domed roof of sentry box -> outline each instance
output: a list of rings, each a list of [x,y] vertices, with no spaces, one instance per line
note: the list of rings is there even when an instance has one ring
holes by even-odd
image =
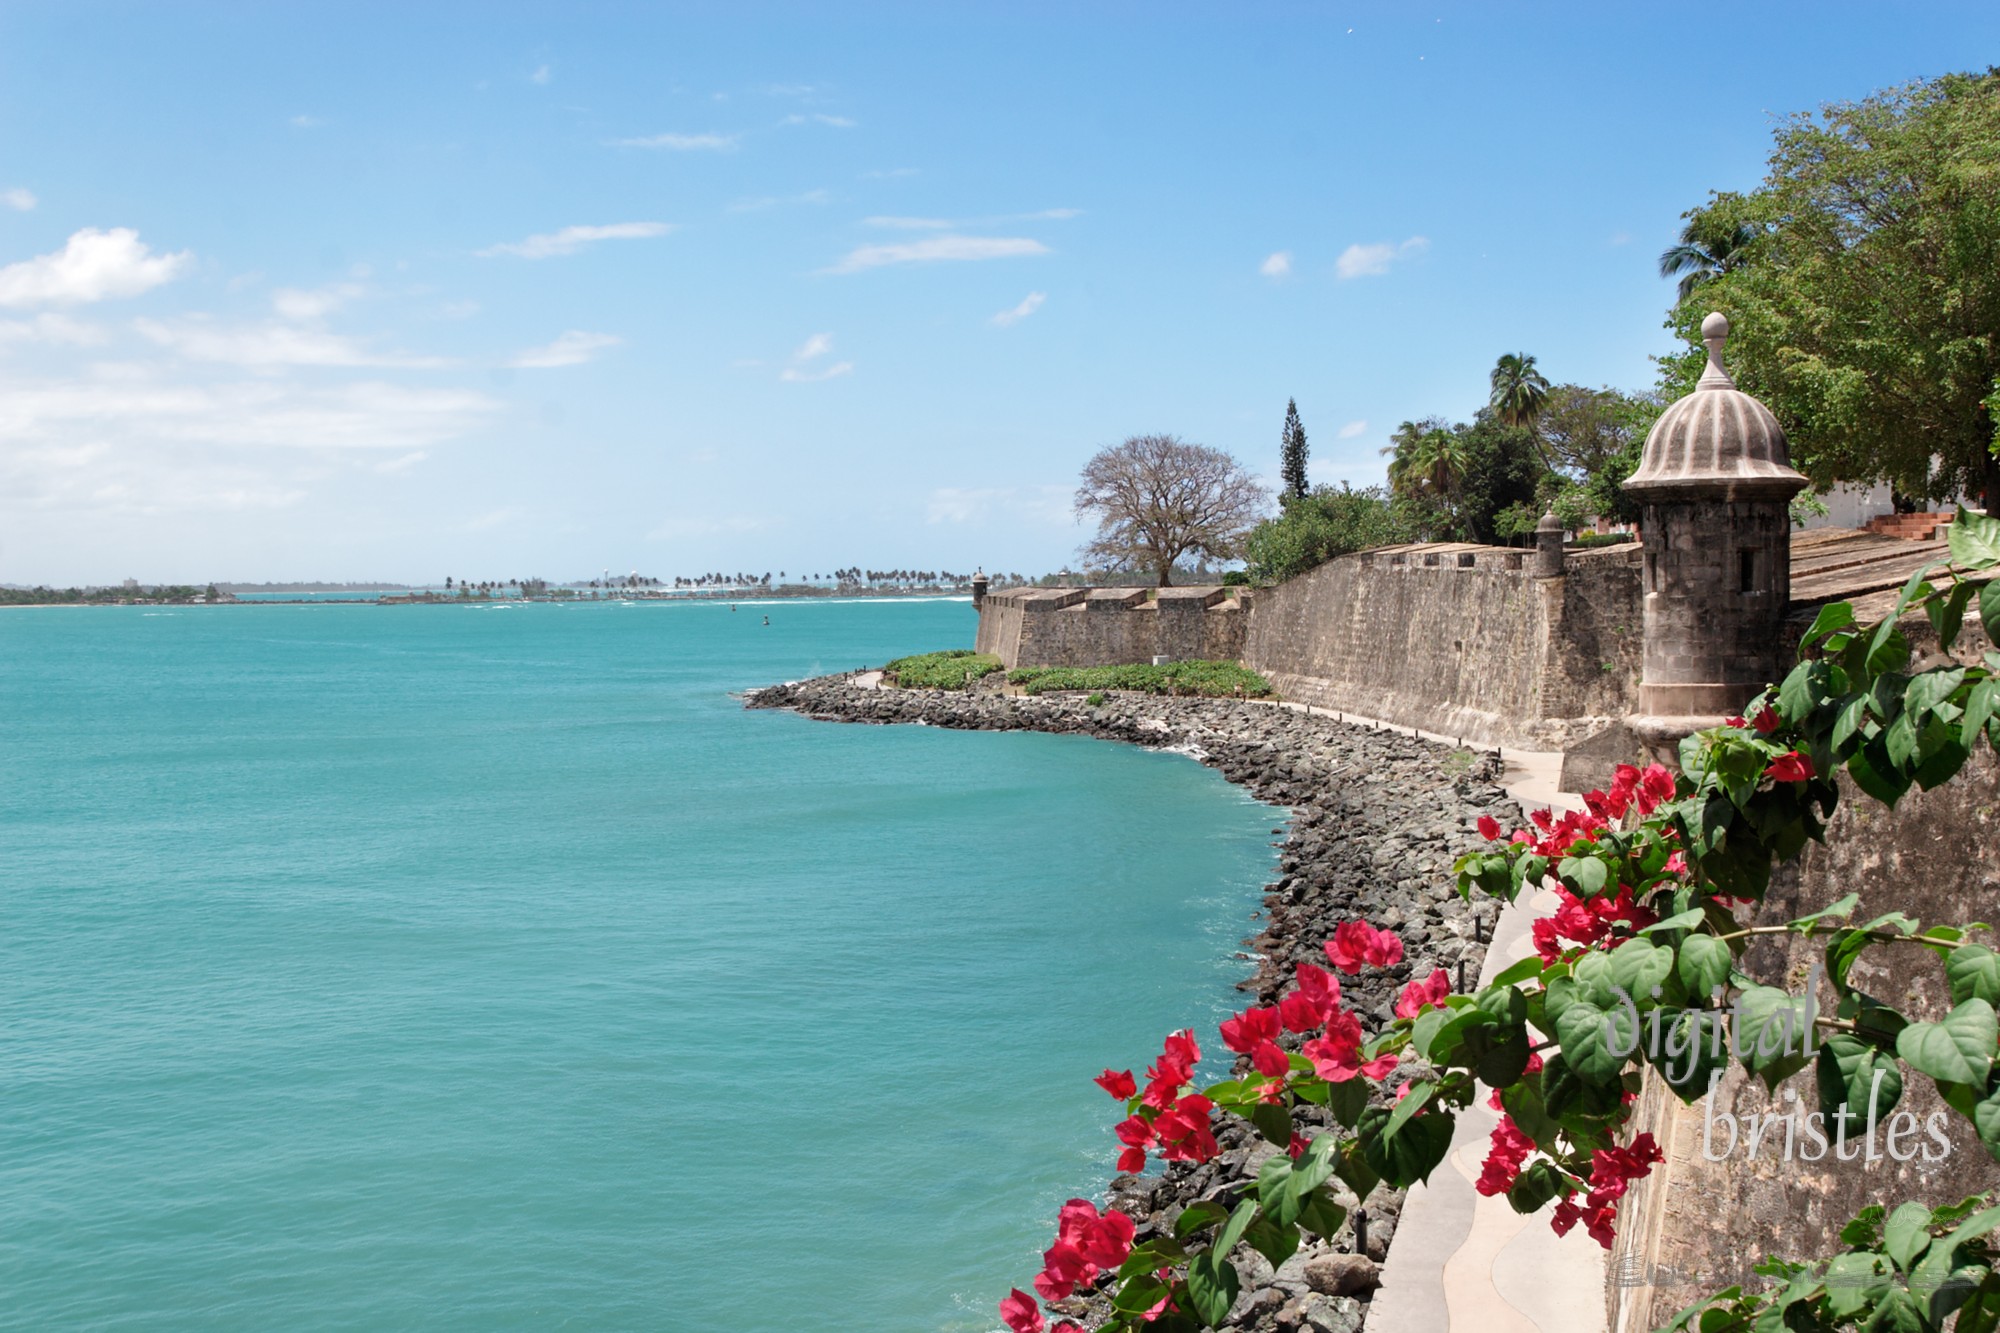
[[[1788,498],[1810,483],[1790,466],[1785,435],[1772,413],[1755,398],[1737,389],[1720,359],[1730,326],[1722,313],[1712,313],[1703,320],[1702,335],[1709,352],[1707,367],[1693,392],[1670,405],[1654,425],[1645,442],[1639,468],[1623,487],[1644,496],[1674,493],[1721,498]]]

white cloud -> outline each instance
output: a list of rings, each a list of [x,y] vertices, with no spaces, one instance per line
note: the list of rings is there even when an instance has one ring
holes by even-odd
[[[44,312],[29,320],[0,321],[0,345],[14,343],[92,346],[102,345],[110,339],[108,333],[100,326],[52,312]]]
[[[820,113],[802,114],[795,114],[785,116],[779,124],[792,125],[815,123],[836,128],[854,128],[858,122],[850,118]]]
[[[830,195],[826,189],[815,189],[790,196],[767,196],[743,199],[729,204],[727,212],[736,213],[761,211],[781,206],[797,204],[822,205],[829,201]]]
[[[991,317],[991,323],[1001,327],[1010,326],[1033,315],[1045,302],[1046,296],[1045,292],[1036,291],[1031,293],[1014,307],[997,313]]]
[[[1051,526],[1070,526],[1074,524],[1071,488],[1055,485],[996,488],[937,488],[926,499],[926,524],[962,524],[1001,519],[1011,522],[1024,521]]]
[[[908,167],[872,170],[861,174],[860,179],[896,179],[912,177],[920,174],[920,169]]]
[[[33,210],[38,205],[38,199],[30,190],[16,187],[0,193],[0,203],[11,209],[24,212]]]
[[[1414,236],[1398,244],[1387,243],[1353,244],[1343,251],[1336,261],[1336,275],[1342,279],[1386,274],[1397,259],[1421,253],[1428,248],[1429,243],[1426,237]]]
[[[170,322],[142,318],[133,322],[133,329],[143,337],[187,360],[265,369],[294,366],[437,368],[454,364],[450,359],[374,351],[355,338],[287,323],[229,326],[197,316]]]
[[[833,345],[831,334],[817,333],[810,336],[792,355],[791,364],[781,371],[779,378],[783,381],[800,383],[826,381],[852,372],[853,363],[844,361],[819,368],[812,368],[810,364],[830,353]]]
[[[0,307],[79,304],[112,298],[136,296],[172,279],[193,260],[189,252],[153,255],[134,230],[85,228],[72,234],[62,250],[0,268]]]
[[[1019,215],[1022,219],[1037,219],[1068,220],[1083,215],[1083,210],[1076,208],[1055,208]]]
[[[857,247],[826,271],[841,274],[897,264],[980,260],[1048,254],[1047,246],[1030,238],[983,237],[948,235],[911,242]]]
[[[1628,231],[1617,230],[1608,239],[1607,244],[1614,247],[1626,245],[1634,238]]]
[[[1262,275],[1273,278],[1281,278],[1289,275],[1292,267],[1292,254],[1287,251],[1278,251],[1268,256],[1260,266],[1259,271]]]
[[[547,345],[523,351],[506,363],[514,368],[551,368],[582,364],[592,359],[598,352],[621,344],[624,340],[614,335],[568,330]]]
[[[372,471],[387,475],[399,474],[409,470],[430,457],[428,451],[418,450],[375,464]]]
[[[342,283],[316,289],[280,288],[271,293],[273,308],[282,318],[304,322],[317,320],[364,293],[364,289],[356,283]]]
[[[950,228],[954,224],[948,219],[900,216],[884,216],[878,215],[862,219],[862,225],[877,228],[908,230],[941,230]]]
[[[732,151],[738,146],[741,135],[709,132],[692,134],[666,133],[649,136],[625,138],[612,141],[614,146],[632,148],[672,151]]]
[[[1344,424],[1337,433],[1339,439],[1350,439],[1358,437],[1367,430],[1368,424],[1367,420],[1356,420]]]
[[[325,126],[328,122],[322,117],[302,113],[291,117],[288,123],[295,128],[302,129],[313,129]]]
[[[551,76],[550,66],[544,63],[534,70],[528,77],[532,83],[545,86],[550,82]]]
[[[579,225],[566,227],[556,232],[532,235],[520,242],[497,244],[476,252],[479,257],[511,256],[532,259],[571,254],[588,244],[604,240],[643,239],[664,236],[673,229],[669,224],[657,222],[630,222],[605,225]]]

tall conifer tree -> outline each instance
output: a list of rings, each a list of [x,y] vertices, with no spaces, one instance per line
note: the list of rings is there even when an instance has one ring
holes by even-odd
[[[1288,408],[1282,435],[1281,454],[1282,496],[1289,499],[1303,498],[1307,492],[1307,466],[1308,448],[1306,436],[1296,408],[1295,400],[1288,400]]]

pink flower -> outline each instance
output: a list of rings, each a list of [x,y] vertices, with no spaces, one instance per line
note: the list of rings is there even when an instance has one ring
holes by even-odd
[[[1117,1161],[1117,1171],[1127,1174],[1139,1174],[1145,1170],[1147,1159],[1146,1151],[1141,1147],[1131,1147],[1122,1151]]]
[[[1008,1297],[1000,1302],[999,1311],[1004,1323],[1015,1333],[1042,1333],[1046,1326],[1045,1321],[1034,1299],[1018,1289],[1012,1289]]]
[[[1192,1094],[1179,1100],[1173,1108],[1162,1113],[1153,1124],[1162,1145],[1162,1156],[1169,1161],[1207,1162],[1219,1154],[1220,1150],[1211,1128],[1209,1118],[1214,1104],[1199,1094]]]
[[[1359,1020],[1349,1012],[1339,1011],[1329,1020],[1327,1035],[1304,1044],[1303,1052],[1313,1064],[1316,1075],[1330,1082],[1346,1082],[1360,1075],[1379,1080],[1397,1066],[1397,1056],[1385,1055],[1364,1063],[1360,1060],[1361,1032]]]
[[[1341,997],[1341,988],[1338,978],[1318,966],[1308,963],[1300,963],[1296,972],[1299,988],[1298,993],[1307,997],[1319,1010],[1322,1016],[1321,1022],[1336,1009]]]
[[[1477,827],[1482,837],[1490,841],[1499,839],[1501,828],[1498,822],[1490,815],[1481,814],[1477,822]]]
[[[1503,1115],[1490,1136],[1491,1148],[1475,1187],[1478,1193],[1489,1197],[1506,1193],[1514,1185],[1521,1167],[1534,1147],[1533,1141],[1517,1127],[1510,1117]]]
[[[1639,788],[1642,813],[1650,814],[1652,809],[1673,799],[1677,790],[1676,783],[1671,771],[1658,763],[1648,765],[1641,778]]]
[[[1093,1081],[1115,1099],[1122,1101],[1129,1100],[1136,1093],[1136,1082],[1131,1071],[1115,1072],[1107,1069]]]
[[[1252,1065],[1261,1073],[1271,1078],[1283,1079],[1290,1071],[1289,1057],[1275,1042],[1265,1041],[1260,1043],[1252,1054]]]
[[[1310,1031],[1320,1026],[1324,1021],[1323,1009],[1302,991],[1293,991],[1279,1003],[1278,1010],[1282,1024],[1286,1030],[1297,1033]]]
[[[1130,1217],[1115,1209],[1106,1212],[1087,1226],[1081,1239],[1080,1248],[1085,1259],[1100,1269],[1114,1269],[1123,1264],[1130,1252],[1135,1234],[1135,1225]]]
[[[1800,754],[1795,750],[1776,758],[1765,770],[1765,775],[1781,782],[1795,782],[1808,780],[1815,776],[1815,770],[1809,757]]]
[[[1399,962],[1403,955],[1403,946],[1399,938],[1390,932],[1373,928],[1363,921],[1356,920],[1343,923],[1336,929],[1334,939],[1325,945],[1327,956],[1336,968],[1351,975],[1359,972],[1363,965],[1387,967]]]
[[[1421,982],[1413,981],[1404,987],[1394,1011],[1398,1018],[1415,1018],[1424,1008],[1440,1005],[1450,993],[1450,977],[1441,969],[1434,969],[1430,976]]]
[[[1118,1124],[1114,1130],[1116,1136],[1125,1146],[1142,1148],[1153,1142],[1155,1135],[1153,1125],[1140,1115],[1133,1115]]]
[[[1252,1053],[1259,1045],[1275,1040],[1281,1029],[1279,1009],[1268,1007],[1254,1007],[1220,1024],[1220,1032],[1227,1049],[1240,1053]]]
[[[1664,866],[1665,873],[1676,875],[1685,875],[1690,871],[1683,852],[1677,850],[1670,855]]]

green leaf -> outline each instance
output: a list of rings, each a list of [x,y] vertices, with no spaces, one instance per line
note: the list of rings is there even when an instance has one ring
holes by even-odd
[[[1958,1004],[1973,998],[1981,999],[1990,1005],[2000,1003],[2000,955],[1986,946],[1978,944],[1965,944],[1949,952],[1945,965],[1945,971],[1953,1003]]]
[[[1996,1160],[2000,1160],[2000,1090],[1993,1090],[1975,1104],[1972,1109],[1971,1119],[1980,1142]]]
[[[1266,1214],[1285,1225],[1293,1222],[1297,1216],[1298,1199],[1291,1189],[1292,1159],[1281,1152],[1266,1159],[1259,1171],[1256,1189],[1258,1207]],[[1236,1224],[1236,1216],[1232,1215],[1231,1226]],[[1239,1212],[1248,1203],[1239,1206]]]
[[[1855,622],[1855,614],[1850,602],[1834,602],[1822,607],[1803,639],[1802,644],[1811,644],[1828,634],[1853,626]]]
[[[1864,667],[1869,675],[1877,677],[1902,670],[1910,661],[1910,647],[1906,638],[1892,619],[1887,619],[1870,644]]]
[[[1975,745],[1990,718],[2000,709],[2000,680],[1989,678],[1980,682],[1969,694],[1964,715],[1960,723],[1960,741],[1969,749]],[[2000,587],[2000,579],[1996,581],[1988,587]]]
[[[1568,1065],[1583,1080],[1600,1085],[1612,1083],[1618,1080],[1640,1039],[1637,1024],[1632,1014],[1621,1005],[1608,1011],[1586,1001],[1577,1001],[1567,1008],[1556,1024],[1556,1036]],[[1614,1053],[1613,1042],[1623,1054]]]
[[[1516,1213],[1526,1215],[1534,1213],[1562,1192],[1567,1180],[1563,1173],[1551,1162],[1543,1158],[1537,1158],[1521,1171],[1507,1195],[1510,1206]]]
[[[1368,1102],[1368,1088],[1362,1079],[1354,1079],[1339,1083],[1328,1084],[1328,1099],[1325,1103],[1338,1124],[1353,1130]]]
[[[1473,1069],[1478,1078],[1490,1087],[1504,1088],[1513,1084],[1522,1077],[1532,1052],[1529,1036],[1524,1025],[1505,1029],[1488,1029],[1468,1036],[1467,1051],[1473,1058]]]
[[[1219,1233],[1212,1249],[1213,1253],[1224,1256],[1234,1249],[1258,1211],[1257,1203],[1246,1199],[1238,1204]],[[1289,1160],[1284,1158],[1285,1164],[1289,1167]]]
[[[2000,646],[2000,579],[1988,580],[1979,590],[1979,602],[1981,622],[1989,641]]]
[[[1176,1219],[1173,1230],[1176,1239],[1184,1241],[1206,1227],[1223,1221],[1229,1217],[1228,1211],[1215,1201],[1201,1200],[1189,1205]]]
[[[1298,1224],[1316,1235],[1329,1238],[1335,1235],[1343,1224],[1347,1215],[1345,1208],[1335,1202],[1333,1197],[1326,1189],[1317,1189],[1301,1201],[1298,1219]]]
[[[1580,857],[1567,857],[1559,864],[1558,875],[1565,884],[1580,897],[1589,898],[1602,894],[1608,880],[1608,871],[1603,861],[1594,857],[1584,856]]]
[[[1906,1063],[1940,1081],[1983,1086],[1987,1081],[2000,1032],[1991,1004],[1975,997],[1955,1006],[1941,1021],[1912,1023],[1897,1038],[1897,1052]]]
[[[1906,1273],[1914,1261],[1931,1243],[1929,1229],[1931,1209],[1921,1203],[1909,1202],[1901,1205],[1888,1215],[1884,1228],[1884,1247],[1891,1260]]]
[[[1812,1058],[1807,1049],[1809,1000],[1805,997],[1796,997],[1772,987],[1752,985],[1745,988],[1741,997],[1741,1062],[1773,1089],[1786,1078],[1804,1068]]]
[[[1655,945],[1645,939],[1633,939],[1622,944],[1610,953],[1610,973],[1613,983],[1622,989],[1635,1005],[1647,1005],[1653,1000],[1652,989],[1666,982],[1675,973],[1676,953],[1671,947]],[[1671,1002],[1677,997],[1665,997]]]
[[[1449,1148],[1453,1127],[1452,1117],[1440,1114],[1417,1116],[1407,1122],[1393,1135],[1384,1132],[1391,1114],[1386,1108],[1370,1107],[1362,1116],[1358,1134],[1363,1154],[1370,1168],[1395,1188],[1406,1188],[1411,1184],[1427,1179],[1432,1170],[1442,1161]]]
[[[1864,1251],[1840,1254],[1833,1258],[1827,1269],[1825,1285],[1828,1304],[1832,1313],[1840,1317],[1850,1316],[1870,1304],[1889,1288],[1890,1280],[1884,1270],[1886,1266],[1884,1255]]]
[[[1939,637],[1941,648],[1947,652],[1951,649],[1961,629],[1964,612],[1971,596],[1978,591],[1977,585],[1968,580],[1962,580],[1955,584],[1947,595],[1926,601],[1925,611]]]
[[[1684,929],[1691,929],[1702,924],[1707,918],[1702,908],[1692,908],[1642,928],[1636,933],[1642,936],[1669,930]]]
[[[1682,1009],[1674,1014],[1665,1031],[1659,1056],[1650,1060],[1671,1090],[1687,1104],[1692,1104],[1708,1093],[1711,1075],[1727,1069],[1730,1059],[1726,1011],[1703,1011]],[[1719,1043],[1716,1037],[1717,1029],[1723,1029]]]
[[[1240,1286],[1238,1275],[1233,1264],[1212,1250],[1196,1256],[1189,1264],[1187,1285],[1190,1300],[1198,1317],[1213,1328],[1223,1324],[1235,1302]]]
[[[1726,984],[1733,961],[1733,954],[1728,944],[1714,935],[1694,934],[1683,940],[1678,951],[1677,972],[1690,1000],[1706,999],[1716,986]]]
[[[1285,1105],[1259,1102],[1250,1113],[1250,1119],[1266,1140],[1281,1147],[1289,1146],[1294,1123],[1290,1111]]]
[[[1140,1314],[1150,1309],[1169,1294],[1169,1286],[1150,1274],[1140,1274],[1127,1277],[1114,1295],[1112,1303],[1114,1310],[1127,1313]]]
[[[1859,893],[1850,893],[1817,912],[1794,919],[1786,923],[1788,929],[1809,935],[1814,933],[1813,927],[1822,920],[1829,918],[1848,918],[1859,901]]]
[[[1947,526],[1948,543],[1952,561],[1975,570],[1989,568],[2000,563],[2000,519],[1960,505],[1954,522]]]
[[[1395,1136],[1428,1103],[1435,1092],[1437,1085],[1431,1083],[1409,1084],[1410,1091],[1393,1106],[1388,1123],[1383,1131],[1385,1136]]]
[[[1839,1129],[1850,1141],[1864,1134],[1869,1123],[1884,1123],[1900,1098],[1903,1086],[1900,1068],[1892,1057],[1847,1033],[1835,1033],[1822,1042],[1817,1058],[1816,1079],[1821,1109],[1829,1135]],[[1874,1100],[1871,1117],[1871,1090]],[[1847,1108],[1843,1121],[1842,1105]]]
[[[1266,1217],[1259,1217],[1246,1233],[1245,1240],[1275,1268],[1286,1262],[1300,1246],[1300,1235],[1296,1225],[1279,1225]]]

